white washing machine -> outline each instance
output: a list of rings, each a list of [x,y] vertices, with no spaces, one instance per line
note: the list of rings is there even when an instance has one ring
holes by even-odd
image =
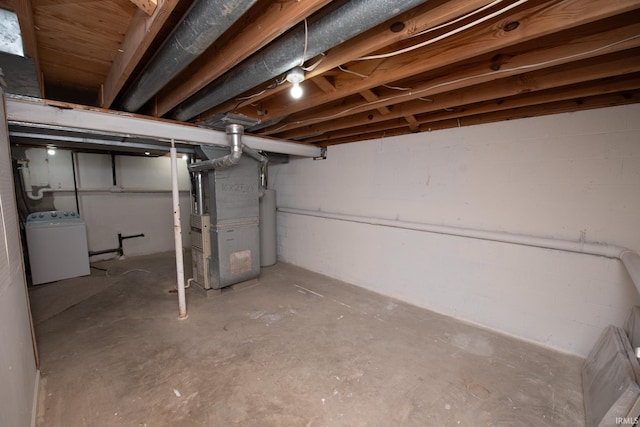
[[[32,283],[36,285],[90,274],[89,257],[85,223],[76,212],[64,211],[47,211],[34,213],[28,216],[26,226],[26,234]]]

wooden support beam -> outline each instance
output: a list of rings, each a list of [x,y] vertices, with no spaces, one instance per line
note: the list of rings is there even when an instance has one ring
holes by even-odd
[[[157,7],[157,0],[129,0],[147,15],[150,16],[154,13]]]
[[[335,87],[326,77],[322,76],[318,76],[310,80],[312,82],[325,93],[331,93],[336,91]]]
[[[471,104],[463,105],[450,112],[444,111],[433,114],[424,114],[416,118],[416,130],[421,132],[438,129],[438,123],[453,121],[469,124],[468,117],[494,113],[505,114],[526,107],[532,110],[536,108],[542,110],[555,103],[568,101],[580,103],[587,99],[603,95],[630,93],[640,84],[640,73],[634,73],[622,78],[617,77],[593,82],[550,89],[538,92],[521,94],[497,101],[493,100]],[[321,136],[305,139],[304,142],[311,143],[320,143],[336,139],[355,138],[364,134],[407,128],[402,118],[371,124],[356,126],[327,133]]]
[[[387,23],[378,26],[327,52],[322,61],[315,69],[306,75],[309,79],[322,74],[357,57],[365,55],[394,43],[411,38],[420,32],[442,24],[466,14],[490,3],[493,0],[434,0],[397,17],[393,20],[404,24],[404,28],[400,31],[391,31]],[[285,90],[281,85],[239,105],[235,99],[222,104],[202,114],[201,117],[208,117],[217,113],[235,110],[256,102]]]
[[[292,138],[300,136],[295,130],[304,126],[307,133],[327,132],[326,126],[336,127],[346,122],[351,127],[356,123],[372,123],[368,112],[380,106],[404,103],[414,100],[434,97],[439,94],[495,80],[501,80],[501,85],[493,95],[494,97],[507,96],[498,94],[508,90],[536,90],[525,85],[526,77],[515,78],[509,85],[503,79],[510,75],[516,75],[519,69],[528,70],[529,73],[555,65],[560,66],[583,58],[587,59],[638,47],[640,46],[640,37],[633,37],[640,34],[640,23],[620,27],[612,30],[558,42],[558,46],[545,46],[510,55],[508,65],[493,73],[486,73],[490,65],[485,62],[457,67],[458,71],[436,76],[435,78],[425,78],[425,83],[415,87],[409,92],[386,96],[374,104],[348,105],[341,104],[331,108],[325,108],[323,115],[330,115],[334,118],[330,124],[310,126],[320,122],[314,115],[303,112],[293,115],[287,119],[288,123],[279,123],[276,129],[265,129],[262,133],[267,135],[276,134],[286,138]],[[576,68],[569,68],[567,73],[579,79],[588,78],[587,74]],[[395,117],[401,117],[405,114],[415,114],[413,110],[394,108]],[[431,111],[435,108],[446,108],[441,102],[429,106]],[[427,111],[421,101],[418,110]],[[555,81],[548,81],[547,85],[554,85]],[[381,117],[384,121],[390,117]]]
[[[193,145],[212,145],[229,146],[229,141],[225,132],[203,128],[190,124],[126,113],[117,112],[67,103],[51,101],[34,101],[27,99],[6,97],[7,121],[12,122],[26,123],[33,125],[53,126],[57,128],[80,130],[88,130],[93,132],[124,135],[155,139],[161,141],[169,141],[174,140]],[[243,135],[243,142],[255,149],[308,157],[317,157],[322,154],[317,147],[269,138],[258,137],[251,135]]]
[[[371,103],[375,102],[379,100],[379,97],[374,93],[370,90],[368,89],[360,92],[359,93],[367,102]],[[390,109],[386,106],[381,105],[375,109],[383,115],[386,115],[390,113]]]
[[[116,56],[104,82],[103,96],[100,103],[101,107],[106,108],[110,107],[127,80],[178,3],[178,0],[160,0],[160,4],[151,16],[147,16],[142,10],[138,10],[132,19],[117,56]]]
[[[14,0],[0,0],[0,8],[11,11],[15,11],[15,9]]]
[[[511,97],[504,99],[494,100],[473,104],[469,106],[463,106],[454,112],[441,112],[437,114],[428,114],[417,120],[421,130],[425,130],[425,125],[436,122],[451,119],[462,119],[469,116],[504,111],[537,105],[543,108],[547,104],[551,104],[555,102],[573,99],[577,101],[602,94],[621,93],[631,91],[640,86],[640,73],[636,72],[627,76],[618,76],[591,83],[572,85],[566,87],[550,89],[534,93]]]
[[[157,115],[164,115],[174,107],[189,97],[259,49],[265,46],[277,37],[304,19],[330,2],[330,0],[304,0],[306,1],[280,2],[270,2],[269,6],[260,17],[261,25],[248,25],[229,43],[222,45],[216,43],[199,59],[194,62],[187,77],[176,86],[158,96],[157,105]]]
[[[640,102],[640,89],[621,93],[617,93],[594,96],[586,99],[561,101],[547,105],[543,107],[537,106],[524,107],[519,109],[484,114],[480,114],[463,119],[450,119],[432,123],[420,130],[424,132],[429,132],[451,128],[533,117],[594,109]],[[343,137],[335,136],[323,141],[319,141],[315,144],[320,147],[327,147],[347,143],[404,135],[411,133],[407,128],[397,127],[399,128],[373,131],[366,133],[361,133],[356,136],[349,136]]]
[[[378,61],[375,71],[368,74],[367,78],[353,82],[342,90],[336,93],[305,98],[305,104],[296,103],[296,111],[314,108],[318,106],[365,90],[405,79],[422,73],[465,60],[548,35],[556,32],[563,31],[637,9],[640,5],[640,0],[624,0],[613,2],[609,0],[567,0],[559,2],[538,3],[527,9],[507,14],[492,25],[485,25],[451,37],[433,45],[398,56],[394,56]],[[269,112],[265,120],[273,120],[293,113],[291,105],[271,105],[265,101],[265,110]],[[518,21],[519,26],[511,31],[507,24]],[[359,72],[358,63],[351,70]],[[370,69],[370,64],[366,64],[362,66]]]
[[[403,118],[409,123],[409,129],[413,132],[417,132],[419,129],[418,121],[416,119],[413,115],[408,115]]]
[[[456,110],[461,106],[482,102],[503,99],[525,93],[529,93],[597,80],[613,76],[640,72],[640,62],[636,58],[640,53],[639,49],[624,51],[607,58],[599,57],[589,61],[583,61],[572,63],[552,69],[536,71],[468,87],[463,89],[446,92],[434,97],[426,107],[423,101],[417,100],[396,105],[391,115],[382,116],[366,112],[333,120],[328,123],[297,129],[293,131],[278,133],[281,138],[299,138],[306,134],[325,133],[342,129],[354,128],[395,119],[401,119],[407,115],[422,115],[426,113],[445,111],[455,109],[449,116],[455,117],[461,113]]]

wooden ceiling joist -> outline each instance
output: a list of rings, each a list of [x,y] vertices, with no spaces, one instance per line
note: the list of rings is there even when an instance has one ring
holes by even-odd
[[[247,25],[235,36],[231,43],[221,44],[215,44],[200,58],[195,62],[194,67],[197,71],[190,74],[175,87],[157,98],[157,115],[161,116],[165,114],[179,103],[185,100],[202,88],[211,81],[220,76],[226,71],[248,57],[249,55],[267,44],[303,19],[315,12],[327,4],[330,0],[308,0],[303,2],[271,2],[267,9],[261,14],[261,20],[267,21],[268,25],[258,25],[254,23]]]
[[[157,7],[157,0],[129,0],[134,4],[148,16],[152,16],[155,11]]]
[[[640,90],[640,0],[430,0],[305,61],[304,97],[292,100],[284,76],[276,76],[197,116],[194,124],[217,126],[213,121],[203,124],[211,115],[233,113],[261,120],[257,126],[245,128],[245,133],[294,141],[298,144],[326,145],[386,136],[562,111],[638,102],[635,90]],[[19,11],[21,22],[32,19],[25,34],[33,40],[25,48],[28,56],[37,55],[47,91],[56,100],[120,109],[124,90],[131,86],[195,0],[0,0],[0,4]],[[343,5],[343,0],[310,0],[302,2],[285,0],[274,2],[256,2],[221,34],[217,41],[154,94],[150,102],[136,113],[169,117],[176,107],[206,86],[219,87],[239,63],[268,48],[288,31],[300,31]]]
[[[612,2],[608,0],[571,0],[550,5],[545,4],[517,12],[501,19],[493,25],[464,33],[446,40],[441,43],[397,57],[391,57],[380,62],[376,70],[360,81],[355,81],[338,93],[324,94],[305,98],[304,103],[296,103],[296,111],[313,108],[364,90],[387,84],[454,63],[470,59],[478,55],[489,53],[544,36],[550,33],[576,27],[580,24],[606,18],[626,11],[640,5],[640,0],[629,0],[618,2]],[[264,120],[272,120],[292,113],[290,104],[270,105],[265,101],[265,109],[268,113]],[[521,23],[514,31],[506,31],[506,25],[515,21]],[[360,72],[356,63],[355,71]]]
[[[615,93],[625,93],[634,89],[640,82],[640,73],[633,73],[624,78],[606,79],[586,84],[577,84],[554,88],[528,94],[522,94],[496,100],[495,99],[468,104],[462,104],[451,111],[443,110],[431,113],[425,113],[416,118],[415,126],[411,131],[426,131],[435,123],[444,122],[451,119],[462,120],[467,117],[494,112],[511,110],[537,106],[543,112],[547,105],[561,101],[586,99],[596,96]],[[400,118],[386,121],[352,127],[326,133],[320,136],[306,139],[307,143],[321,143],[349,137],[356,138],[360,135],[392,129],[403,129],[407,124]]]
[[[551,69],[542,69],[469,86],[437,94],[429,94],[431,100],[427,102],[417,99],[397,105],[391,114],[382,116],[370,111],[354,114],[317,125],[309,126],[286,132],[277,132],[280,137],[298,139],[307,134],[324,133],[342,129],[366,125],[395,118],[442,110],[472,103],[495,99],[499,99],[524,93],[532,92],[624,74],[640,71],[640,61],[637,60],[640,50],[636,48],[593,59],[568,63]],[[636,43],[640,48],[640,38]]]
[[[456,67],[457,71],[448,72],[444,75],[433,78],[426,77],[421,85],[412,88],[411,92],[389,93],[375,104],[347,105],[340,104],[334,107],[324,109],[324,114],[332,116],[333,120],[324,126],[336,126],[341,122],[340,117],[351,116],[344,120],[350,125],[358,121],[354,116],[361,113],[368,117],[371,109],[383,105],[390,105],[408,102],[419,99],[428,99],[438,94],[499,79],[518,74],[518,69],[530,72],[544,69],[553,64],[559,66],[580,59],[587,59],[640,46],[640,37],[632,37],[640,33],[640,24],[634,24],[574,39],[553,47],[542,46],[518,53],[509,54],[509,64],[496,72],[490,72],[491,61]],[[315,115],[303,112],[289,117],[285,123],[281,123],[272,129],[264,129],[263,134],[284,134],[285,130],[287,137],[299,137],[301,132],[292,132],[298,128],[305,127],[310,134],[326,130],[315,128],[314,123],[324,121]],[[518,86],[513,90],[523,90],[520,79],[513,80]],[[589,77],[578,69],[574,69],[574,73]],[[430,108],[423,104],[420,108]]]
[[[387,24],[380,25],[350,40],[346,44],[337,46],[324,54],[320,63],[311,71],[306,74],[306,79],[311,79],[350,61],[355,57],[363,56],[384,48],[388,45],[408,39],[421,32],[445,23],[489,4],[492,0],[454,0],[446,1],[440,0],[426,3],[422,6],[399,16],[393,21],[400,22],[404,25],[400,31],[391,30]],[[228,101],[202,114],[203,119],[218,113],[242,108],[270,96],[283,92],[287,88],[279,86],[254,97],[247,101],[239,103],[235,100]]]
[[[558,114],[635,103],[640,102],[640,89],[601,95],[588,98],[583,98],[560,101],[546,105],[542,108],[536,105],[502,111],[494,111],[465,117],[448,119],[420,125],[420,132],[430,132],[457,127],[476,125],[494,122],[534,117],[551,114]],[[316,143],[320,146],[325,147],[347,143],[404,135],[412,133],[405,125],[404,127],[390,128],[375,131],[358,133],[358,135],[342,137],[336,136],[329,138],[325,141]]]
[[[166,21],[177,4],[179,0],[161,0],[160,6],[156,8],[153,14],[149,16],[139,9],[131,21],[129,27],[111,67],[103,83],[99,105],[104,108],[109,108],[141,59]]]

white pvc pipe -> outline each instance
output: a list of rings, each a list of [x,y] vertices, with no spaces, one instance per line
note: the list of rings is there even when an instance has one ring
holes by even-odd
[[[373,225],[383,226],[455,236],[513,244],[600,256],[621,260],[638,291],[640,294],[640,256],[637,252],[623,247],[601,243],[574,241],[540,237],[495,231],[486,231],[467,228],[420,223],[341,214],[282,207],[278,207],[279,212]]]
[[[173,139],[170,150],[171,162],[172,192],[173,200],[174,233],[175,241],[176,263],[178,291],[179,313],[179,319],[187,319],[185,291],[184,272],[184,264],[182,246],[181,226],[178,184],[177,155]]]
[[[39,189],[35,195],[34,195],[30,177],[30,172],[28,166],[28,162],[23,162],[19,168],[21,172],[21,174],[24,191],[28,198],[32,200],[42,200],[45,191],[50,191],[50,189],[44,187]]]

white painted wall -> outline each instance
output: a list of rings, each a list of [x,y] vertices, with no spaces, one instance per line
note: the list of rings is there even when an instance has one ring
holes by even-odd
[[[130,235],[143,233],[146,237],[124,240],[125,255],[139,255],[174,250],[173,216],[170,161],[169,157],[152,158],[136,156],[116,156],[116,183],[124,192],[113,192],[111,158],[109,154],[77,153],[76,171],[81,215],[86,223],[89,250],[96,251],[118,247],[117,234]],[[60,150],[50,156],[44,148],[26,149],[32,185],[65,190],[73,190],[71,151]],[[179,181],[183,243],[185,247],[189,246],[190,183],[185,161],[178,159]],[[58,191],[53,193],[53,204],[56,210],[76,210],[74,191]],[[114,255],[91,257],[96,260]],[[43,205],[42,210],[49,209]]]
[[[640,104],[403,136],[330,147],[327,161],[300,159],[271,168],[270,185],[277,190],[278,206],[500,231],[563,239],[605,242],[640,250]],[[607,324],[622,324],[631,304],[640,304],[640,298],[619,260],[454,237],[278,213],[278,252],[280,259],[448,315],[570,353],[585,356]]]
[[[38,376],[32,340],[29,312],[17,214],[6,123],[4,117],[4,98],[0,89],[0,245],[0,426],[29,426],[35,418],[36,385]]]

